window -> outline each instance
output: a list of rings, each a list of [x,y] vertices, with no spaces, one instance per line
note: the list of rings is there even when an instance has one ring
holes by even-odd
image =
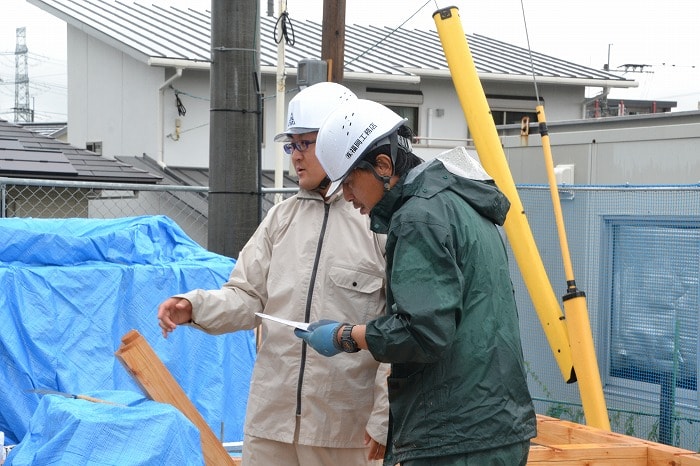
[[[98,155],[102,155],[102,142],[100,141],[95,141],[93,142],[87,142],[86,145],[86,150],[96,153]]]
[[[537,122],[537,116],[536,112],[537,102],[536,97],[518,96],[488,95],[487,98],[488,104],[491,111],[494,122],[497,126],[509,124],[519,124],[523,116],[528,116],[531,122]],[[544,104],[543,98],[539,101]]]
[[[658,218],[646,220],[618,218],[605,220],[605,232],[609,255],[611,275],[603,278],[609,285],[609,329],[608,350],[601,353],[607,356],[606,384],[609,389],[624,394],[654,399],[659,392],[662,404],[664,396],[673,396],[672,402],[697,406],[698,345],[700,269],[700,219],[686,220]]]
[[[368,99],[381,103],[402,117],[408,120],[406,124],[411,128],[414,134],[418,134],[419,128],[419,122],[418,118],[420,105],[423,103],[423,96],[422,91],[410,89],[390,89],[367,87],[365,90]]]
[[[395,106],[387,105],[387,107],[396,113],[403,118],[405,118],[409,121],[405,124],[410,127],[414,134],[414,135],[418,133],[418,107],[413,107]]]
[[[522,117],[527,116],[529,117],[531,123],[537,123],[537,116],[536,112],[510,111],[503,111],[493,110],[491,111],[494,122],[497,126],[501,125],[512,124],[520,124]]]

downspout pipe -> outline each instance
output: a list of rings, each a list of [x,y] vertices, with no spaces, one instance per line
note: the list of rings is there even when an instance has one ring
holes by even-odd
[[[158,104],[158,123],[157,127],[158,135],[157,133],[158,141],[158,152],[156,161],[161,168],[165,169],[166,165],[164,155],[164,95],[165,91],[171,84],[182,76],[183,68],[177,67],[175,70],[175,74],[169,78],[159,87]]]

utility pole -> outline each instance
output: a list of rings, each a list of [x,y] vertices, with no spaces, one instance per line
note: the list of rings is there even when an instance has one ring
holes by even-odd
[[[29,105],[29,84],[27,60],[28,49],[26,43],[26,31],[25,27],[16,28],[15,70],[15,95],[14,116],[14,122],[24,121],[25,122],[34,122],[33,113]]]
[[[343,82],[344,60],[345,30],[345,24],[346,0],[324,0],[323,7],[322,34],[322,41],[321,58],[328,61],[329,77],[329,81],[339,83]]]
[[[235,259],[258,225],[261,205],[260,192],[261,104],[259,84],[259,44],[257,34],[259,30],[259,0],[211,0],[211,14],[210,129],[209,188],[208,249]]]

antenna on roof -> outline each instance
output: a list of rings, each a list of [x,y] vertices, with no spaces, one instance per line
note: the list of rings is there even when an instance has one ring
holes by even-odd
[[[653,73],[653,71],[644,71],[645,68],[649,68],[653,66],[652,65],[646,64],[631,64],[627,63],[629,64],[623,64],[617,67],[620,68],[624,68],[624,71],[627,72],[650,73]]]

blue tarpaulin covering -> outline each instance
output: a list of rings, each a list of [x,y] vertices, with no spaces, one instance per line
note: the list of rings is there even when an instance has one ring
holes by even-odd
[[[249,330],[215,337],[188,327],[178,328],[167,340],[162,337],[156,316],[158,304],[171,295],[196,288],[217,289],[226,281],[235,263],[233,259],[208,252],[192,240],[169,218],[160,215],[109,220],[79,219],[0,219],[0,431],[5,431],[5,444],[18,443],[26,436],[30,420],[38,422],[35,415],[43,396],[27,391],[38,388],[84,394],[99,391],[129,391],[144,395],[114,355],[126,333],[135,328],[144,336],[216,434],[224,433],[223,442],[240,441],[251,372],[255,356],[254,335]]]
[[[22,442],[11,450],[6,466],[68,465],[73,466],[151,466],[173,465],[190,466],[204,466],[204,459],[198,430],[185,416],[172,406],[151,401],[133,392],[120,391],[91,392],[93,397],[111,400],[120,405],[100,403],[49,395],[43,397],[31,420],[30,431]]]

